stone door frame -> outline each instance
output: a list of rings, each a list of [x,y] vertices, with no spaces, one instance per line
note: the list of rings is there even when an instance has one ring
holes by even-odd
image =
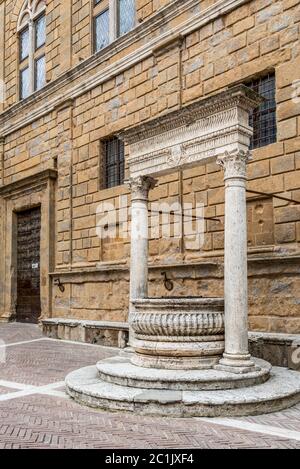
[[[57,171],[52,169],[48,169],[36,174],[4,186],[0,187],[0,199],[1,219],[0,250],[2,254],[0,261],[0,278],[3,279],[0,285],[0,322],[7,322],[16,320],[17,286],[17,213],[25,210],[29,210],[40,206],[41,210],[41,228],[42,232],[40,248],[40,277],[41,314],[40,319],[51,317],[51,290],[52,286],[49,274],[53,269],[55,248],[55,188],[57,176]]]

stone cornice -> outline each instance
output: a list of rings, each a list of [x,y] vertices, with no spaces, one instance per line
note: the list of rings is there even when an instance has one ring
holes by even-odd
[[[177,47],[181,47],[181,46],[183,42],[184,38],[181,34],[173,36],[172,36],[168,38],[168,39],[161,43],[155,48],[153,50],[153,54],[156,58],[168,52]]]
[[[199,1],[193,0],[177,0],[161,10],[148,20],[138,26],[134,30],[124,37],[120,38],[102,51],[94,55],[60,77],[47,85],[41,90],[23,101],[16,104],[0,115],[0,136],[6,136],[50,113],[64,100],[77,98],[142,61],[152,56],[155,51],[165,44],[170,36],[170,30],[165,31],[141,47],[86,79],[81,83],[60,94],[60,90],[72,81],[79,78],[138,40],[146,37],[148,33],[158,30],[164,24],[179,14],[194,6],[199,6]],[[184,22],[172,29],[172,37],[180,36],[184,37],[215,19],[250,1],[251,0],[221,0],[208,8],[193,15]],[[33,105],[47,98],[47,103],[32,109]],[[20,115],[22,116],[14,122],[9,121]]]
[[[39,172],[29,176],[22,179],[0,187],[0,197],[6,198],[10,198],[23,191],[28,189],[40,187],[46,184],[49,179],[57,179],[57,171],[53,169],[46,169],[46,170]]]
[[[259,98],[257,94],[245,85],[241,84],[227,89],[220,93],[203,98],[178,110],[162,115],[157,118],[132,128],[119,134],[120,138],[129,144],[135,143],[175,129],[184,126],[188,126],[200,119],[217,113],[231,107],[233,103],[238,103],[239,106],[247,110],[256,108],[259,103],[263,101],[263,98]]]

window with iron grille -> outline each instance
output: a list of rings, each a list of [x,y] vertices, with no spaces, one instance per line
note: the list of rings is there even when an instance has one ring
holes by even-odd
[[[276,142],[277,140],[276,104],[276,86],[275,73],[272,73],[249,82],[245,84],[267,100],[254,110],[250,117],[250,125],[253,127],[254,131],[253,137],[251,143],[251,149],[259,148]]]
[[[103,181],[102,185],[104,189],[113,187],[121,185],[124,183],[125,173],[124,145],[124,143],[116,137],[115,137],[102,141]]]

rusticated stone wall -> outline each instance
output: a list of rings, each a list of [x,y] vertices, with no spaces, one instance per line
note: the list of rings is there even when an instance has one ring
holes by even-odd
[[[295,99],[295,80],[300,79],[300,0],[265,0],[237,1],[235,8],[229,1],[195,0],[137,0],[138,27],[96,55],[92,55],[91,30],[91,1],[47,1],[47,87],[20,104],[17,100],[17,84],[18,78],[16,20],[23,1],[0,1],[0,24],[4,25],[5,45],[0,41],[0,79],[6,83],[6,96],[0,117],[1,186],[7,186],[48,169],[57,171],[53,201],[55,222],[51,224],[49,237],[53,246],[52,259],[48,266],[49,286],[43,306],[43,317],[65,317],[98,320],[125,321],[128,313],[128,270],[129,240],[118,237],[112,240],[100,240],[96,233],[97,209],[100,202],[118,203],[119,195],[130,196],[125,186],[102,190],[100,140],[136,124],[173,110],[239,82],[243,82],[275,70],[278,130],[277,142],[254,151],[250,165],[248,189],[268,193],[274,192],[300,201],[300,99]],[[250,323],[253,330],[296,333],[300,331],[299,262],[300,256],[300,205],[270,197],[248,195]],[[215,163],[204,166],[161,178],[157,187],[151,193],[151,202],[204,202],[206,217],[217,217],[220,221],[206,221],[204,245],[201,251],[190,247],[181,239],[150,239],[150,295],[167,295],[161,273],[165,271],[174,282],[173,295],[192,295],[215,296],[222,295],[223,288],[224,206],[224,188],[223,175]],[[9,196],[0,194],[1,224],[5,227],[0,233],[1,252],[5,252],[14,235],[7,222],[7,212],[11,206]],[[10,266],[0,258],[0,318],[7,320],[12,313],[14,304],[7,311],[3,298],[8,296],[6,279]],[[63,294],[52,282],[59,277],[66,287]],[[22,206],[21,191],[10,194]]]

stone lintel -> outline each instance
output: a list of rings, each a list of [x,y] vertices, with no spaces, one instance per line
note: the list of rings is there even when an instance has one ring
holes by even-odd
[[[54,169],[49,168],[49,169],[44,170],[8,184],[4,185],[0,187],[0,197],[6,198],[10,198],[12,196],[30,188],[42,186],[47,183],[49,179],[57,179],[57,171]]]

